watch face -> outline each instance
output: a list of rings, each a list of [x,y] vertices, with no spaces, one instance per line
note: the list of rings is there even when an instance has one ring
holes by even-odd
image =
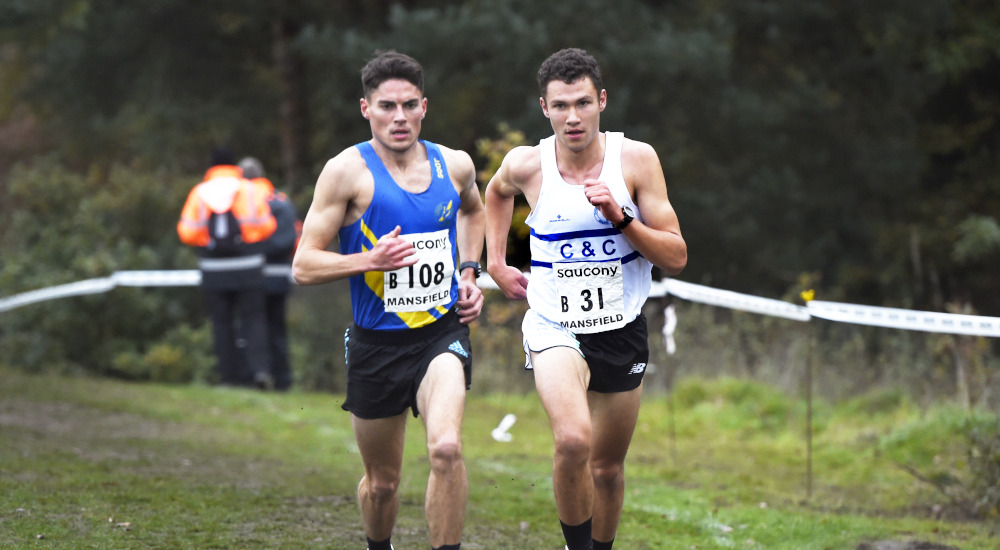
[[[622,208],[623,213],[630,217],[634,217],[634,212],[632,208],[627,205]]]

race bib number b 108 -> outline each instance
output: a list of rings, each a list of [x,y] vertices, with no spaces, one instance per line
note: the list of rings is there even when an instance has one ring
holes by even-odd
[[[452,279],[454,275],[454,260],[448,230],[444,229],[435,232],[410,234],[401,234],[400,237],[412,243],[416,250],[417,262],[413,265],[384,273],[384,302],[386,312],[411,312],[426,311],[449,303]]]

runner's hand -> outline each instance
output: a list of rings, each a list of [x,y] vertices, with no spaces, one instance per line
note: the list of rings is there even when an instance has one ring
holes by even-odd
[[[456,309],[459,319],[462,324],[466,324],[470,323],[478,318],[482,310],[484,299],[481,289],[475,284],[460,278],[458,285],[458,297],[456,303]]]
[[[526,292],[528,284],[528,279],[521,271],[514,267],[507,265],[503,265],[488,270],[494,281],[507,298],[517,300],[522,300],[526,299]]]
[[[621,207],[613,197],[609,188],[605,182],[600,180],[588,179],[583,182],[585,195],[592,205],[598,208],[606,220],[618,220],[621,216]]]
[[[418,260],[412,243],[400,237],[401,227],[397,225],[393,230],[379,238],[374,247],[370,252],[373,264],[373,270],[380,271],[390,271],[416,264]]]

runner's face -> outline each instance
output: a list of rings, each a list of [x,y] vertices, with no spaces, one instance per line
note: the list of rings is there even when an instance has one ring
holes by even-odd
[[[606,94],[604,90],[598,91],[589,77],[583,77],[569,84],[558,80],[551,81],[547,84],[545,96],[539,100],[545,116],[549,119],[556,136],[561,144],[572,151],[581,151],[591,144],[598,134],[600,114],[606,106]]]
[[[373,136],[378,143],[393,151],[403,151],[411,147],[418,139],[423,118],[426,112],[427,100],[416,86],[402,78],[384,81],[368,98],[361,98],[361,114],[370,121]]]

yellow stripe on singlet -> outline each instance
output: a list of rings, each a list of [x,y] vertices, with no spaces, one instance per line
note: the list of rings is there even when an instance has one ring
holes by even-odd
[[[433,322],[438,318],[429,312],[397,312],[396,315],[410,328],[416,328],[427,325]],[[367,286],[384,302],[384,272],[378,271],[370,271],[364,273],[364,278]],[[360,230],[368,238],[373,248],[376,243],[377,239],[371,229],[366,225],[362,219],[360,225]],[[449,310],[438,305],[435,309],[439,314],[444,315]],[[370,249],[362,245],[362,250],[366,251]]]

